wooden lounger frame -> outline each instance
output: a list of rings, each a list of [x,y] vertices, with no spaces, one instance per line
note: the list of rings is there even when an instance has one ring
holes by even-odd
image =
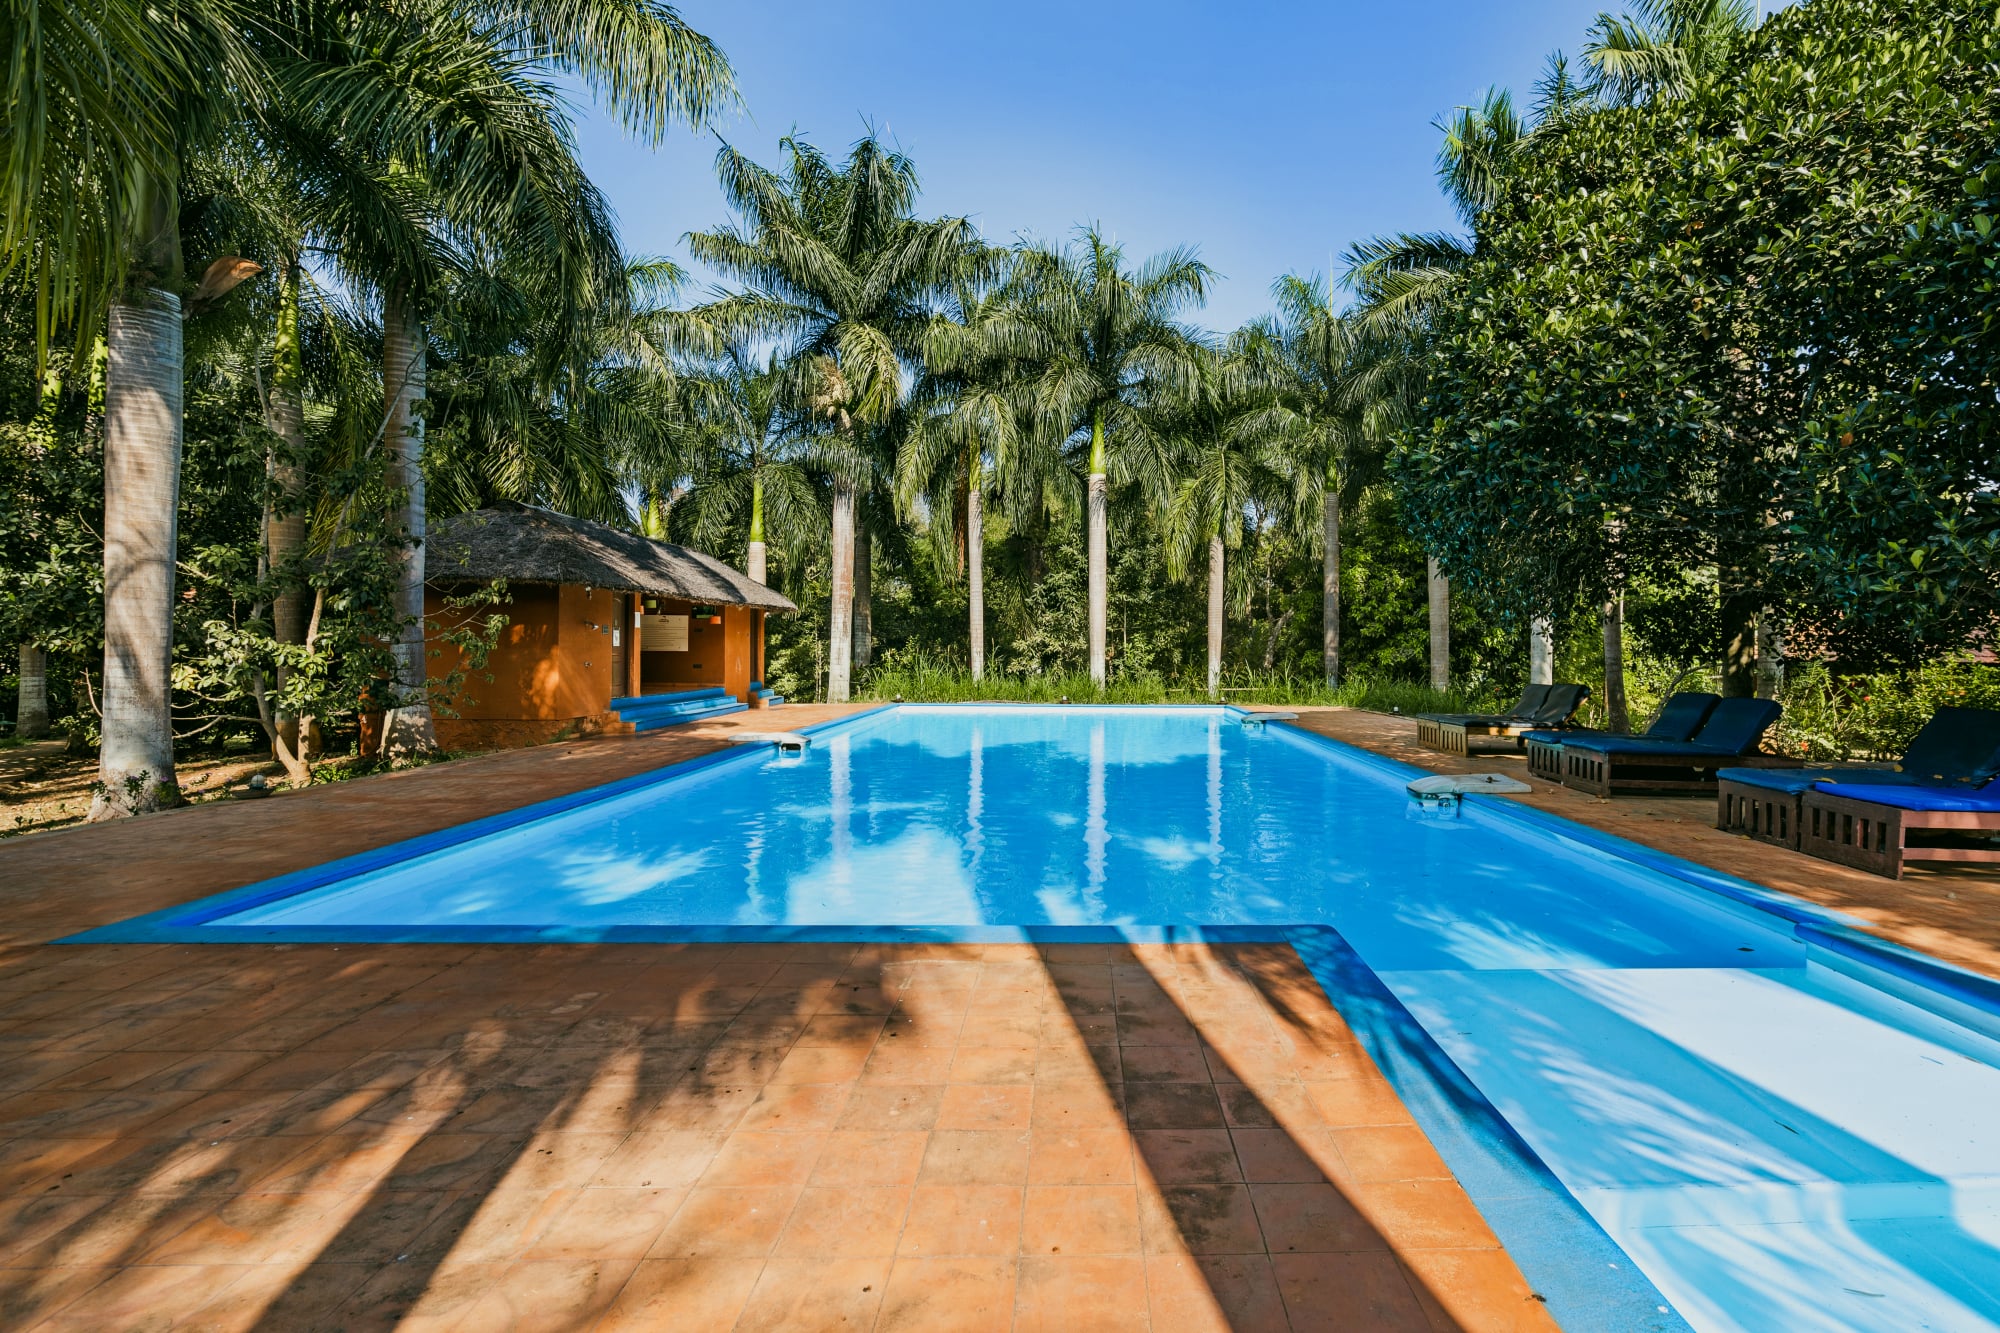
[[[1717,829],[1738,833],[1758,841],[1793,850],[1800,849],[1801,792],[1786,792],[1720,779],[1718,783]]]
[[[1516,741],[1528,731],[1552,729],[1547,725],[1529,722],[1510,722],[1501,724],[1452,722],[1420,717],[1416,720],[1418,744],[1427,748],[1460,755],[1471,754],[1471,743],[1474,738],[1502,738]]]
[[[2000,845],[1982,848],[1911,845],[1909,839],[1912,832],[2000,832],[2000,811],[1928,811],[1910,810],[1842,796],[1830,791],[1815,790],[1802,794],[1798,818],[1799,850],[1819,858],[1900,880],[1906,862],[2000,863]]]
[[[1527,766],[1532,776],[1556,783],[1563,782],[1563,741],[1529,737],[1525,742]]]
[[[1804,766],[1802,759],[1766,754],[1738,755],[1711,755],[1682,753],[1604,752],[1565,746],[1562,750],[1563,784],[1575,790],[1603,797],[1632,793],[1703,796],[1717,793],[1717,770],[1727,767],[1799,768]]]

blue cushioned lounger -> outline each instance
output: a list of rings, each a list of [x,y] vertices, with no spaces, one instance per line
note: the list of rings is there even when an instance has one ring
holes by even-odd
[[[1797,759],[1755,753],[1764,733],[1782,710],[1775,700],[1736,698],[1718,701],[1692,740],[1676,742],[1647,736],[1583,735],[1563,744],[1563,782],[1572,788],[1605,797],[1627,791],[1706,795],[1716,790],[1716,771],[1726,766],[1802,766]]]
[[[1719,771],[1717,827],[1783,846],[1801,846],[1802,798],[1816,788],[1854,796],[1856,784],[1885,788],[1961,790],[1983,786],[2000,773],[2000,711],[1957,707],[1940,708],[1912,739],[1896,768],[1803,768],[1791,770],[1728,768]]]
[[[1670,696],[1645,732],[1639,734],[1640,739],[1683,742],[1692,737],[1704,723],[1719,700],[1713,693],[1681,692]],[[1561,746],[1569,740],[1580,737],[1614,735],[1599,729],[1581,728],[1556,731],[1532,731],[1522,737],[1530,772],[1554,782],[1562,782]]]
[[[1900,879],[1907,861],[2000,863],[2000,783],[1977,789],[1842,783],[1819,786],[1801,796],[1799,849],[1820,858]]]

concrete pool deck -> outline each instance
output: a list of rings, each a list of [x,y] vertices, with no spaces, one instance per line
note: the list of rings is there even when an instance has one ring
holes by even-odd
[[[1551,1324],[1505,1251],[1288,946],[780,945],[47,947],[51,938],[710,751],[733,729],[770,727],[755,713],[673,732],[540,747],[320,789],[0,842],[0,1326],[359,1328],[658,1327],[1537,1329]],[[1960,873],[1881,881],[1701,827],[1702,802],[1594,802],[1538,782],[1527,803],[1867,918],[1886,936],[2000,974],[2000,881]],[[1409,721],[1334,710],[1299,710],[1308,728],[1444,771],[1521,765],[1416,752]],[[853,710],[788,705],[794,728]]]

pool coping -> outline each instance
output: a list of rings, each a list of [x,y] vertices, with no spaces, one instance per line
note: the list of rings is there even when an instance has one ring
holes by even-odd
[[[675,763],[64,937],[54,944],[741,943],[779,942],[1120,944],[1281,943],[1293,946],[1556,1318],[1567,1327],[1685,1330],[1688,1326],[1643,1273],[1335,929],[1326,924],[1040,926],[946,925],[869,926],[379,927],[201,927],[240,912],[556,814],[757,756],[757,746],[739,744]],[[1499,796],[1471,794],[1462,799],[1502,822],[1654,872],[1706,895],[1789,922],[1798,940],[1879,977],[1861,976],[1863,983],[1964,1024],[1967,1009],[2000,1024],[2000,982],[1855,929],[1858,918]],[[859,729],[899,711],[950,711],[962,708],[1081,712],[1159,710],[1161,706],[889,703],[796,730],[814,737]],[[1429,774],[1425,769],[1274,719],[1259,722],[1293,743],[1328,751],[1401,782]],[[1250,709],[1228,704],[1167,706],[1174,710],[1248,717]]]

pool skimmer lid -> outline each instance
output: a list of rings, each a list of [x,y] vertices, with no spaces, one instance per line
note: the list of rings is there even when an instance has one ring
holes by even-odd
[[[1422,807],[1455,809],[1466,793],[1505,794],[1519,794],[1533,792],[1530,785],[1503,774],[1495,773],[1474,773],[1454,775],[1435,775],[1414,780],[1407,784],[1406,790],[1412,799]]]

